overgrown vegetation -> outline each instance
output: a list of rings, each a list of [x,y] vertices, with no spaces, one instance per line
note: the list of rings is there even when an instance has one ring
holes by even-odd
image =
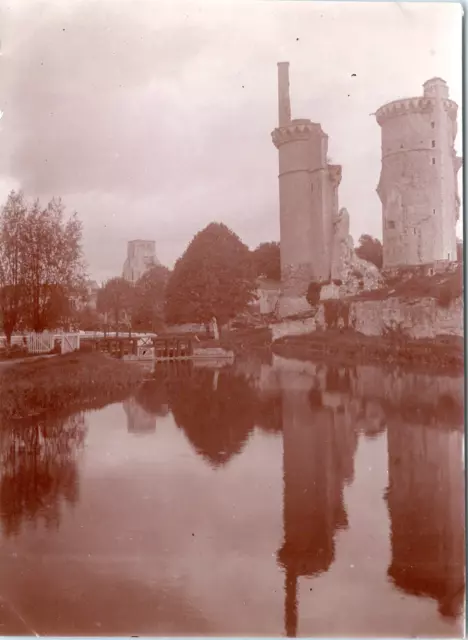
[[[349,326],[350,304],[345,300],[339,299],[330,299],[323,302],[325,324],[328,330],[341,329],[347,329]]]
[[[143,368],[95,353],[74,353],[52,358],[41,359],[4,366],[0,372],[0,421],[10,418],[21,418],[50,411],[56,413],[66,411],[70,413],[95,406],[96,402],[108,403],[121,400],[144,379]]]
[[[307,301],[312,307],[318,305],[320,301],[320,296],[323,283],[317,282],[310,282],[308,289],[306,297]]]
[[[222,333],[219,344],[222,348],[233,351],[237,353],[248,351],[270,349],[272,341],[272,335],[271,330],[267,327],[259,327],[257,328],[252,328],[235,331],[226,331]]]
[[[356,250],[356,255],[362,259],[372,263],[379,269],[381,269],[383,264],[383,246],[380,240],[373,237],[368,234],[362,234],[359,239],[359,244]]]
[[[453,300],[463,296],[463,264],[457,264],[452,271],[448,271],[427,275],[422,270],[412,269],[400,270],[398,274],[385,277],[385,285],[378,289],[363,292],[354,297],[354,299],[367,300],[380,300],[392,297],[398,297],[404,299],[435,298],[441,307],[448,307]]]

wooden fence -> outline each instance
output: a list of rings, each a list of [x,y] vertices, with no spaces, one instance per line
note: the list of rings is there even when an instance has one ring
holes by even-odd
[[[51,333],[45,333],[39,334],[35,333],[31,333],[26,336],[26,340],[28,352],[36,354],[43,353],[47,353],[53,350],[55,345],[55,335]]]
[[[59,334],[45,332],[43,333],[31,333],[20,335],[12,336],[11,341],[11,346],[22,347],[30,353],[37,354],[43,354],[53,351],[57,343],[60,347],[60,353],[68,353],[80,349],[80,334],[76,333],[57,333]],[[0,348],[7,348],[6,338],[3,335],[0,339]]]
[[[63,354],[71,352],[77,350],[79,350],[80,346],[80,334],[77,333],[73,334],[63,334],[60,336],[56,337],[56,339],[60,340],[61,348],[61,353]]]

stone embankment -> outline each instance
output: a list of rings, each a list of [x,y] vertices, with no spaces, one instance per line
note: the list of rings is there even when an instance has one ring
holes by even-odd
[[[446,307],[440,306],[434,298],[426,298],[407,300],[393,297],[382,300],[357,300],[347,303],[347,318],[342,320],[342,325],[366,336],[383,336],[387,331],[399,330],[411,339],[433,338],[443,335],[463,337],[463,298],[456,298]],[[320,330],[330,329],[326,320],[326,302],[320,304],[315,315],[306,318],[294,319],[288,319],[271,325],[272,339],[274,341],[286,336],[301,335]]]

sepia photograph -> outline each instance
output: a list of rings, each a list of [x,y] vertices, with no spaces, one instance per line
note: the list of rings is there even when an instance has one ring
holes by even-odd
[[[463,114],[463,5],[455,2],[298,0],[6,0],[0,3],[0,637],[144,637],[465,638],[466,619]]]

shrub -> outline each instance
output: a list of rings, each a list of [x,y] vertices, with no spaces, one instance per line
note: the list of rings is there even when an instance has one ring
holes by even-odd
[[[327,329],[348,328],[349,326],[349,316],[350,308],[349,303],[345,302],[342,300],[326,300],[324,303],[324,310],[325,324]]]
[[[85,340],[87,341],[80,341],[80,345],[79,350],[80,352],[89,353],[93,351],[93,344],[91,341]]]
[[[439,307],[445,308],[449,307],[453,299],[453,293],[451,287],[445,282],[440,288],[438,292],[437,298],[437,303]]]
[[[322,284],[318,282],[311,282],[309,285],[306,298],[308,303],[312,306],[318,305],[320,301],[320,295],[322,287]]]
[[[403,323],[400,321],[391,320],[388,324],[384,325],[382,334],[385,338],[389,339],[393,342],[402,342],[407,341],[408,337],[406,329],[403,327]]]

